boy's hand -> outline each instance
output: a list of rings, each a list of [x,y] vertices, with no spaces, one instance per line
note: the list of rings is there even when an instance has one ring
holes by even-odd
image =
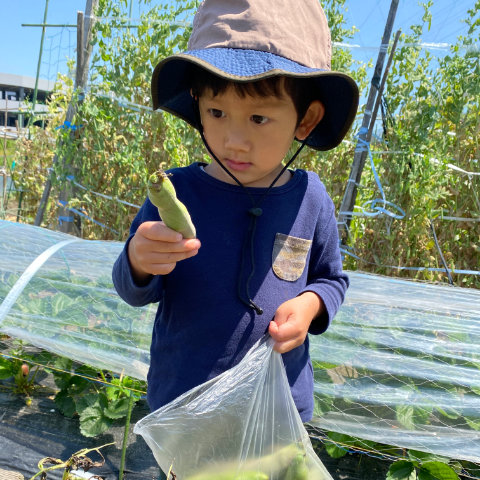
[[[268,330],[270,335],[275,341],[274,350],[280,353],[285,353],[303,344],[307,335],[312,320],[323,312],[325,308],[323,302],[319,296],[312,292],[306,292],[296,297],[289,300],[280,305],[277,310],[273,321],[271,321]]]
[[[140,285],[147,283],[151,275],[164,275],[170,273],[175,267],[177,262],[193,256],[197,254],[200,247],[200,241],[197,239],[183,239],[181,234],[169,228],[162,221],[148,221],[143,223],[139,226],[128,247],[128,255],[135,282]]]

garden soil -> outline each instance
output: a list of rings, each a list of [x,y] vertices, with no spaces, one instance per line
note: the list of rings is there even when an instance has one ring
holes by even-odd
[[[26,406],[25,397],[14,394],[0,381],[0,469],[20,473],[28,480],[38,472],[37,466],[39,461],[46,457],[52,457],[65,461],[73,454],[83,449],[93,448],[113,442],[114,444],[100,450],[105,459],[104,466],[90,469],[89,474],[101,476],[107,480],[118,479],[124,429],[124,425],[121,421],[110,428],[106,433],[94,438],[84,437],[80,432],[78,419],[66,417],[60,413],[53,400],[53,390],[45,385],[39,387],[32,397],[32,405]],[[131,426],[128,437],[124,475],[125,480],[156,480],[159,475],[158,467],[149,448],[141,437],[132,433],[134,423],[150,412],[145,401],[141,400],[136,405],[132,413]],[[319,450],[319,456],[335,480],[384,480],[389,466],[388,462],[358,454],[349,454],[339,459],[332,459],[323,450]],[[60,480],[64,470],[56,470],[48,473],[47,480]],[[86,455],[97,463],[101,458],[95,451]],[[11,479],[18,478],[12,473]],[[40,384],[45,384],[45,379]]]
[[[25,397],[14,394],[6,388],[0,388],[0,469],[20,472],[27,480],[38,472],[37,463],[45,457],[51,457],[65,461],[80,450],[97,447],[114,442],[114,444],[100,450],[105,459],[104,466],[90,469],[89,474],[102,476],[107,480],[118,479],[124,430],[124,422],[120,421],[103,434],[94,438],[84,437],[80,432],[78,419],[66,417],[60,413],[53,400],[53,390],[47,386],[36,388],[32,398],[32,405],[26,406]],[[158,479],[159,469],[149,448],[140,436],[135,435],[132,431],[134,423],[149,413],[147,403],[141,400],[133,410],[126,454],[125,467],[125,480],[143,480]],[[47,480],[61,480],[63,470],[55,470],[48,474]],[[86,455],[94,462],[101,462],[101,458],[95,451]],[[42,379],[41,384],[46,383]]]

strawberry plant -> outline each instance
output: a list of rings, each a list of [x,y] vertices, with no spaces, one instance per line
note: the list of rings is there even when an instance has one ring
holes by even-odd
[[[7,380],[11,379],[13,383],[7,384],[8,388],[15,394],[21,395],[25,397],[25,404],[31,405],[31,399],[36,387],[35,379],[41,367],[34,361],[34,355],[29,354],[24,351],[24,342],[15,340],[14,345],[5,355],[0,355],[0,380]],[[32,369],[31,365],[34,365]]]
[[[420,462],[417,460],[398,460],[392,464],[386,476],[386,480],[459,480],[459,477],[456,471],[449,464],[439,461],[432,461]]]
[[[60,411],[67,417],[78,416],[81,433],[87,437],[94,437],[106,432],[115,421],[126,418],[130,408],[130,399],[133,398],[135,403],[140,397],[140,393],[133,393],[133,390],[140,392],[145,389],[144,383],[126,376],[120,377],[113,377],[106,372],[100,371],[86,365],[74,366],[72,361],[58,356],[54,362],[55,369],[51,370],[55,383],[59,390],[55,397],[55,402]]]

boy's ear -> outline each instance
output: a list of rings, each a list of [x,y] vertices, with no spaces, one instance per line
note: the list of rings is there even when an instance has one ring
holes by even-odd
[[[299,140],[305,140],[312,131],[322,119],[325,112],[325,108],[322,102],[318,100],[313,100],[310,104],[303,118],[297,128],[295,132],[295,137]]]

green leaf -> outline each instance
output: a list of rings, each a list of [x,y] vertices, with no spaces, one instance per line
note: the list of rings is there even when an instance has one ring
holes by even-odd
[[[112,425],[112,420],[107,417],[103,414],[103,410],[99,405],[85,408],[80,415],[80,430],[82,434],[87,437],[94,437],[99,435],[105,432]]]
[[[327,436],[331,439],[334,443],[325,442],[325,447],[327,452],[330,457],[335,458],[340,458],[344,456],[348,453],[348,447],[340,446],[335,443],[341,444],[345,444],[348,439],[349,441],[352,437],[342,434],[334,432],[328,432]]]
[[[437,461],[445,463],[448,463],[450,459],[449,458],[434,454],[415,450],[408,450],[408,456],[412,461],[416,461],[422,463],[433,461]]]
[[[417,476],[415,470],[415,466],[413,462],[405,460],[400,460],[393,463],[390,467],[387,473],[386,480],[417,480]]]
[[[94,368],[87,365],[81,365],[80,367],[76,369],[76,373],[87,376],[88,377],[97,378],[98,370]]]
[[[413,430],[417,424],[422,424],[426,423],[431,413],[432,409],[428,408],[416,408],[412,405],[400,405],[396,407],[396,415],[399,422],[405,427],[409,429]]]
[[[333,398],[326,396],[314,395],[314,415],[320,417],[324,415],[333,409]]]
[[[57,293],[53,298],[52,303],[52,315],[55,317],[59,316],[60,313],[64,311],[68,312],[71,307],[76,305],[78,301],[77,299],[70,298],[64,294]]]
[[[348,453],[348,450],[341,448],[334,444],[332,444],[326,443],[325,447],[327,452],[330,457],[335,458],[340,458],[344,456]]]
[[[113,419],[119,419],[124,417],[127,415],[129,404],[129,398],[124,397],[114,401],[110,400],[108,405],[106,409],[104,409],[104,413],[108,418]]]
[[[58,387],[63,391],[67,392],[71,395],[77,395],[83,392],[89,388],[91,384],[87,379],[74,375],[67,373],[63,374],[55,375],[55,382]]]
[[[0,379],[6,379],[14,375],[15,375],[15,366],[14,362],[2,357],[0,357]]]
[[[474,462],[465,461],[461,461],[462,468],[463,468],[467,475],[466,476],[470,475],[472,477],[476,477],[480,478],[480,464],[472,463]]]
[[[461,416],[460,415],[456,410],[444,409],[437,407],[435,408],[444,416],[450,419],[457,419]]]
[[[105,394],[101,393],[89,393],[78,398],[77,403],[77,408],[79,415],[84,410],[91,407],[95,407],[100,409],[103,411],[108,405],[108,400]]]
[[[418,480],[459,480],[459,478],[455,471],[448,465],[442,462],[426,462],[419,467],[419,471]]]
[[[321,369],[325,369],[334,368],[338,366],[338,364],[330,363],[325,362],[317,360],[312,360],[312,365],[314,370]]]
[[[0,365],[0,380],[9,378],[9,377],[13,376],[13,374],[10,369],[6,366]]]
[[[72,418],[76,412],[76,404],[74,398],[66,391],[61,391],[56,394],[54,401],[57,406],[63,415],[67,417]]]
[[[480,430],[480,419],[473,419],[468,417],[464,417],[466,422],[469,426],[471,428],[478,431]]]

